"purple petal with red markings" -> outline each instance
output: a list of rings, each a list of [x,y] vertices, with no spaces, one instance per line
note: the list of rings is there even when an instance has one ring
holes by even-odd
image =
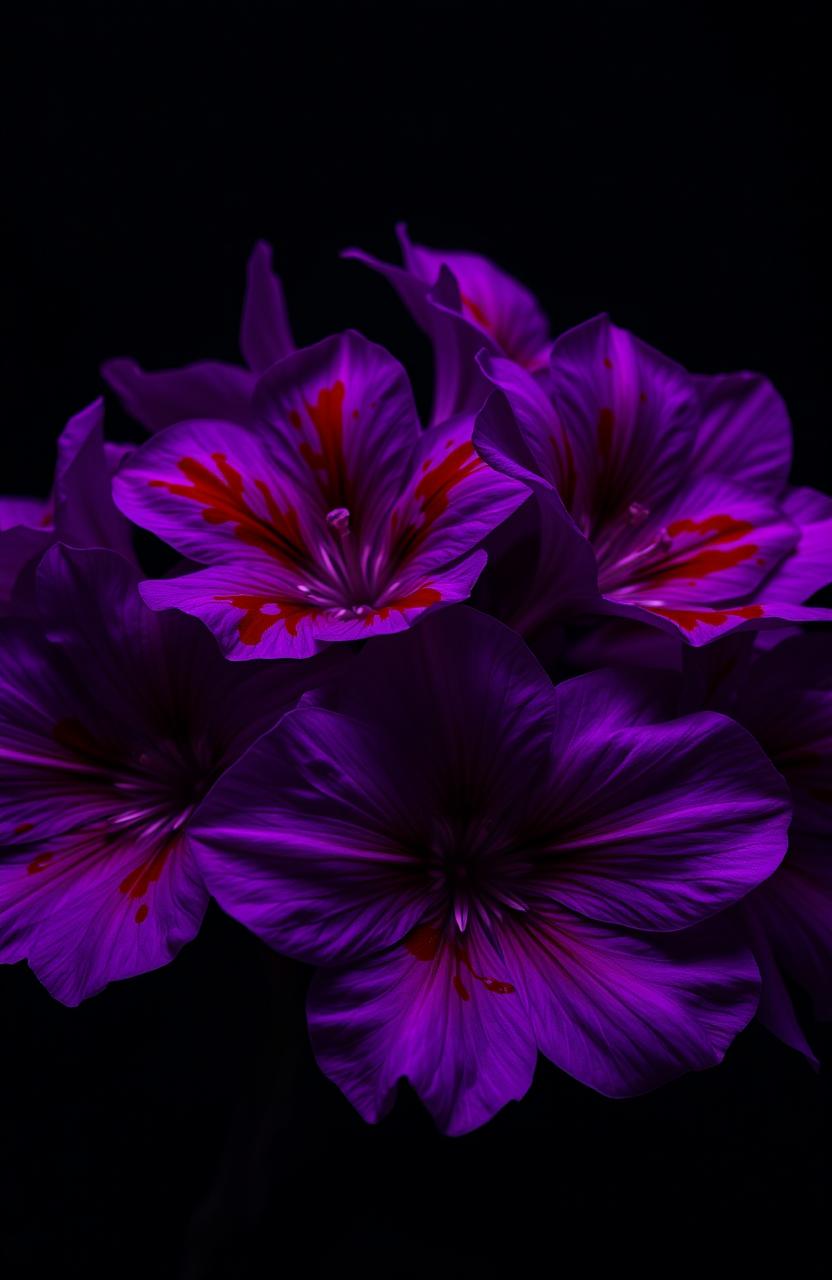
[[[117,503],[131,518],[161,536],[193,560],[213,567],[195,574],[142,584],[142,595],[153,608],[179,608],[203,619],[230,658],[307,656],[325,642],[361,639],[406,627],[426,611],[466,599],[484,564],[484,554],[471,550],[527,498],[527,489],[488,467],[472,448],[472,418],[458,419],[422,433],[404,371],[387,353],[352,332],[285,358],[266,373],[255,396],[260,421],[251,429],[211,421],[179,424],[146,443],[122,468],[113,486]]]

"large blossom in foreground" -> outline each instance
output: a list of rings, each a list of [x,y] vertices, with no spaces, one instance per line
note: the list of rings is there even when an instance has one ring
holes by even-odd
[[[114,494],[122,510],[194,560],[212,566],[190,575],[142,584],[143,597],[154,609],[177,608],[199,617],[215,634],[225,654],[232,658],[309,656],[325,642],[354,640],[404,629],[425,612],[466,598],[486,559],[475,546],[528,496],[525,487],[489,468],[472,449],[472,418],[459,418],[425,432],[421,431],[406,374],[390,354],[352,332],[305,349],[275,364],[260,381],[255,399],[258,421],[252,429],[215,421],[197,421],[170,428],[139,449],[116,477]]]
[[[35,566],[47,548],[58,540],[72,546],[110,548],[130,557],[132,553],[129,525],[112,503],[111,476],[129,448],[105,443],[103,437],[103,401],[99,399],[69,420],[58,440],[56,468],[52,492],[48,499],[0,497],[0,613],[28,613],[34,607],[33,584]]]
[[[809,992],[818,1018],[832,1018],[832,636],[820,634],[791,636],[769,652],[736,647],[729,642],[687,663],[687,701],[725,711],[752,731],[790,787],[794,816],[790,827],[788,854],[775,874],[745,899],[741,908],[762,977],[759,1018],[788,1045],[815,1059],[796,1014],[786,979]]]
[[[202,361],[180,368],[147,373],[132,359],[120,357],[109,360],[101,367],[102,376],[119,398],[126,411],[152,433],[185,419],[200,417],[224,418],[244,424],[250,420],[252,398],[258,375],[276,361],[294,350],[282,286],[272,267],[272,249],[266,242],[258,242],[249,258],[240,332],[240,344],[244,365],[215,361]]]
[[[418,324],[429,335],[434,349],[435,379],[433,422],[440,422],[458,413],[477,412],[489,390],[474,357],[483,349],[506,357],[532,373],[545,369],[551,344],[549,323],[532,293],[488,259],[470,252],[438,250],[411,242],[404,225],[397,226],[404,262],[402,268],[379,260],[357,249],[346,250],[343,256],[362,262],[381,273],[394,287]]]
[[[37,571],[40,620],[0,620],[0,961],[25,959],[54,996],[73,1005],[112,981],[164,965],[197,931],[208,900],[188,847],[189,820],[194,806],[224,768],[312,685],[321,663],[237,667],[224,661],[208,634],[189,618],[155,616],[140,600],[135,569],[116,553],[51,548]]]
[[[554,344],[548,377],[532,378],[515,363],[483,353],[480,365],[503,394],[493,396],[478,418],[475,447],[493,465],[537,492],[541,518],[539,565],[526,617],[513,620],[524,630],[571,609],[614,614],[652,623],[698,646],[734,629],[832,617],[828,611],[803,607],[801,603],[832,579],[832,500],[811,490],[786,487],[791,455],[790,425],[784,404],[766,378],[746,373],[713,377],[695,377],[601,316],[567,333]]]
[[[653,719],[649,689],[603,672],[553,686],[518,636],[485,615],[461,608],[438,615],[406,635],[362,649],[345,680],[306,699],[226,773],[197,813],[192,834],[200,868],[221,905],[277,949],[322,967],[309,993],[309,1025],[318,1062],[367,1119],[376,1120],[391,1107],[398,1079],[408,1079],[446,1132],[471,1130],[529,1088],[538,1048],[563,1069],[608,1096],[636,1094],[690,1069],[712,1066],[754,1011],[758,977],[749,953],[708,919],[774,872],[785,851],[788,810],[785,785],[747,732],[723,716],[705,712],[661,724]]]

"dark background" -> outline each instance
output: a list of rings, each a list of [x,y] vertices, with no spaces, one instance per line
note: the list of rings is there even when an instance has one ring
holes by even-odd
[[[821,327],[821,165],[828,140],[822,114],[827,67],[818,6],[791,3],[779,11],[714,5],[344,4],[169,3],[38,5],[4,21],[2,311],[9,330],[0,348],[4,416],[2,492],[48,492],[55,439],[66,418],[100,392],[96,366],[108,355],[131,354],[151,369],[206,356],[234,359],[245,258],[257,236],[272,240],[301,344],[351,324],[384,342],[410,366],[422,404],[429,399],[430,353],[386,284],[336,256],[349,243],[394,257],[393,222],[406,218],[416,240],[488,253],[538,292],[558,331],[600,310],[700,372],[753,367],[771,375],[793,411],[797,480],[829,488],[827,338]],[[582,1267],[674,1271],[700,1257],[713,1266],[783,1240],[800,1251],[822,1237],[828,1193],[830,1031],[812,1031],[826,1067],[819,1075],[756,1027],[740,1038],[723,1066],[628,1103],[604,1101],[542,1062],[530,1096],[466,1139],[442,1139],[407,1091],[384,1124],[366,1127],[311,1063],[302,1018],[304,972],[275,958],[218,912],[170,968],[112,988],[76,1011],[54,1004],[25,968],[0,969],[2,1195],[0,1253],[9,1275],[204,1277],[292,1276],[469,1277],[550,1275]],[[113,437],[139,437],[113,404]]]

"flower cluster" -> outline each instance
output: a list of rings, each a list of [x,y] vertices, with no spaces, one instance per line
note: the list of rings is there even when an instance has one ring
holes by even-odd
[[[0,500],[0,960],[26,961],[54,996],[72,1006],[114,981],[164,965],[197,932],[210,897],[276,950],[315,967],[308,1000],[308,1028],[319,1064],[368,1121],[385,1115],[406,1078],[446,1133],[468,1132],[529,1089],[538,1053],[606,1096],[632,1095],[716,1062],[755,1013],[776,1036],[813,1059],[791,993],[802,987],[827,1016],[832,962],[832,640],[799,624],[832,620],[810,597],[832,582],[832,499],[788,483],[792,434],[782,399],[758,374],[692,375],[601,315],[554,339],[535,297],[485,258],[413,245],[402,229],[403,266],[348,253],[389,280],[434,347],[433,419],[421,425],[405,371],[385,350],[352,331],[297,350],[268,245],[258,244],[249,263],[239,366],[210,361],[154,374],[123,358],[104,365],[105,382],[150,435],[138,448],[104,443],[101,399],[71,420],[61,435],[51,498]],[[168,576],[147,578],[133,548],[132,525],[148,530],[180,554]]]

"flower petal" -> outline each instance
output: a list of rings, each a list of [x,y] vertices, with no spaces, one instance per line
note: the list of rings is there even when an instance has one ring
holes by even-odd
[[[503,947],[514,984],[524,992],[539,1049],[559,1067],[607,1097],[621,1097],[642,1094],[690,1070],[700,1070],[719,1063],[732,1040],[754,1015],[759,988],[758,974],[750,953],[730,931],[710,925],[648,940],[549,909],[504,930]]]
[[[347,250],[343,256],[359,261],[382,274],[394,287],[416,322],[429,336],[433,345],[435,373],[434,400],[431,422],[436,425],[461,414],[477,412],[489,390],[476,362],[477,353],[484,347],[497,352],[497,344],[463,316],[461,299],[456,281],[447,267],[441,268],[438,280],[430,285],[407,269],[382,262],[358,250]]]
[[[571,909],[598,921],[646,930],[676,930],[709,917],[752,890],[778,867],[785,853],[791,809],[786,785],[748,732],[725,717],[707,711],[664,723],[645,723],[654,692],[643,689],[644,679],[602,671],[568,681],[556,689],[557,727],[554,741],[552,789],[539,819],[539,830],[547,830],[547,813],[556,836],[537,864],[538,889]]]
[[[410,241],[405,227],[400,224],[398,231],[406,266],[415,275],[434,287],[444,267],[450,271],[458,288],[461,312],[466,321],[495,343],[499,351],[522,367],[532,370],[545,367],[550,345],[549,323],[533,294],[517,281],[485,257],[468,252],[433,249]]]
[[[272,248],[267,242],[259,241],[251,253],[247,266],[247,285],[243,306],[240,337],[240,348],[247,366],[258,375],[276,361],[291,353],[295,349],[289,325],[287,310],[281,282],[272,267]]]
[[[788,491],[782,503],[784,512],[800,530],[800,540],[793,552],[778,565],[767,582],[765,595],[781,602],[802,603],[832,582],[832,498],[809,488],[794,488]]]
[[[695,382],[686,371],[624,330],[612,325],[606,316],[599,316],[569,331],[555,342],[551,356],[550,385],[556,412],[578,456],[593,460],[586,513],[596,525],[626,512],[634,502],[652,511],[664,503],[684,476],[694,437],[697,402]]]
[[[529,497],[527,488],[490,467],[477,453],[472,442],[474,420],[471,416],[444,423],[423,433],[414,452],[411,478],[393,512],[393,542],[397,561],[417,564],[423,570],[440,568],[475,547],[498,525],[510,516]]]
[[[109,548],[129,558],[133,555],[130,527],[113,504],[111,482],[116,454],[108,453],[103,437],[104,401],[100,398],[70,419],[59,438],[54,493],[54,521],[56,537],[67,545],[86,548]]]
[[[194,817],[189,831],[201,870],[213,895],[223,908],[276,949],[314,963],[337,964],[394,942],[418,921],[431,901],[417,857],[407,843],[419,789],[419,760],[406,741],[379,735],[354,719],[318,707],[306,706],[289,714],[223,775]],[[409,788],[401,788],[401,777],[409,778]]]
[[[73,1006],[101,990],[111,981],[131,977],[166,964],[197,934],[209,900],[183,839],[163,848],[108,846],[102,839],[95,843],[68,837],[45,846],[38,844],[7,849],[0,863],[0,957],[5,963],[26,957],[34,973],[56,999]]]
[[[629,543],[618,542],[606,552],[600,575],[601,590],[611,599],[636,601],[663,614],[668,609],[694,609],[754,598],[767,577],[797,545],[800,531],[775,502],[766,496],[715,475],[707,475],[682,488],[658,514],[637,530],[628,530]],[[639,543],[648,549],[639,558]],[[656,549],[649,552],[651,541]]]
[[[147,373],[131,358],[116,358],[105,362],[101,368],[101,375],[119,399],[126,412],[151,432],[157,432],[176,423],[197,418],[220,419],[246,424],[251,418],[251,402],[256,381],[255,375],[238,366],[214,361],[204,361],[180,368]]]
[[[782,399],[768,379],[758,374],[743,372],[716,376],[698,376],[694,379],[700,395],[700,415],[691,464],[695,474],[716,472],[778,497],[787,482],[792,456],[792,436],[788,412]]]
[[[408,1080],[445,1134],[462,1134],[482,1125],[509,1101],[521,1098],[531,1085],[536,1056],[524,1000],[510,983],[501,981],[506,965],[482,931],[474,931],[463,948],[437,942],[435,949],[429,925],[416,930],[396,946],[354,968],[319,972],[313,981],[308,1002],[309,1034],[320,1068],[339,1086],[366,1121],[377,1122],[392,1107],[399,1079]]]

